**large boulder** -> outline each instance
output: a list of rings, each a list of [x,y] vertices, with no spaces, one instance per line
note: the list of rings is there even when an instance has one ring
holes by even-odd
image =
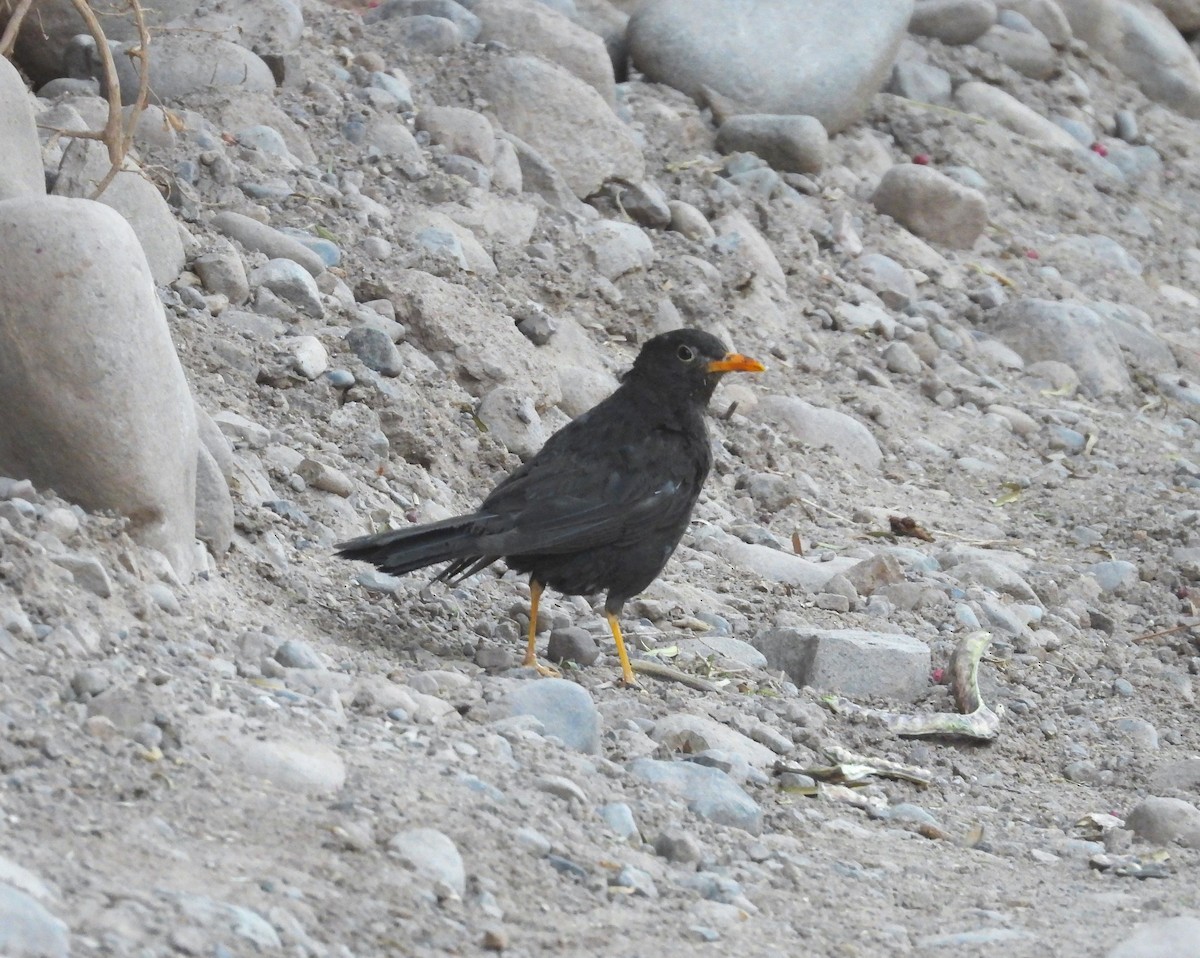
[[[1200,63],[1186,42],[1164,13],[1144,0],[1060,0],[1060,5],[1067,16],[1074,33],[1098,51],[1134,81],[1146,95],[1190,117],[1200,117]]]
[[[6,238],[0,264],[0,400],[0,474],[28,479],[92,510],[114,510],[128,517],[133,538],[164,553],[181,576],[190,574],[194,555],[197,430],[192,401],[141,246],[127,222],[112,208],[87,200],[43,196],[19,198],[0,203],[0,234]]]
[[[45,182],[41,160],[41,152],[30,98],[18,72],[6,58],[0,56],[0,200],[45,192]]]
[[[873,95],[881,89],[888,78],[913,11],[912,0],[809,0],[801,5],[791,0],[648,0],[633,13],[628,28],[633,63],[651,80],[664,83],[695,97],[702,97],[708,88],[732,100],[746,113],[797,114],[817,117],[830,134],[837,133],[861,117]]]

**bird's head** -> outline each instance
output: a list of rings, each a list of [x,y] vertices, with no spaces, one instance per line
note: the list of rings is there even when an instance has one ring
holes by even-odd
[[[765,368],[760,362],[729,350],[717,337],[699,330],[683,328],[656,336],[644,344],[632,368],[623,379],[628,382],[644,383],[664,397],[678,397],[703,403],[709,400],[722,376],[729,372],[760,372]]]

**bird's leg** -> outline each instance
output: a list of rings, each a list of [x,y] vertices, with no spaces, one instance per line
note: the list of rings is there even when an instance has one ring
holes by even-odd
[[[537,659],[536,651],[537,618],[540,599],[545,587],[538,580],[530,578],[530,617],[527,649],[522,665],[526,667],[533,667],[542,677],[558,677],[562,674],[553,667],[540,664]]]
[[[616,612],[606,609],[606,618],[609,624],[615,641],[623,675],[623,684],[627,686],[634,686],[638,684],[630,663],[625,646],[623,637]]]

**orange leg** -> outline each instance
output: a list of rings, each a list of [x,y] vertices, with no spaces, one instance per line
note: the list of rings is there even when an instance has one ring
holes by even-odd
[[[557,677],[562,674],[553,667],[540,664],[537,659],[536,652],[536,638],[538,609],[541,596],[545,587],[535,579],[530,579],[530,618],[527,649],[522,665],[526,667],[532,667],[543,677]]]
[[[606,617],[613,635],[622,669],[623,679],[623,684],[627,686],[637,686],[638,684],[630,663],[616,613],[606,611]]]

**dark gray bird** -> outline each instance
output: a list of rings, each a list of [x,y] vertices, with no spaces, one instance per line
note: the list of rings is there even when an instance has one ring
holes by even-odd
[[[450,562],[433,580],[455,582],[503,558],[510,568],[530,575],[531,605],[527,652],[523,664],[546,674],[556,674],[536,661],[535,640],[538,603],[546,586],[568,595],[606,593],[605,613],[614,637],[625,684],[636,684],[617,618],[625,602],[648,586],[660,573],[682,537],[713,460],[703,412],[724,373],[763,371],[760,362],[729,351],[717,337],[694,329],[679,329],[647,340],[616,392],[554,434],[538,453],[499,483],[474,513],[351,540],[337,545],[339,557],[368,561],[387,573],[398,575],[441,562]]]

